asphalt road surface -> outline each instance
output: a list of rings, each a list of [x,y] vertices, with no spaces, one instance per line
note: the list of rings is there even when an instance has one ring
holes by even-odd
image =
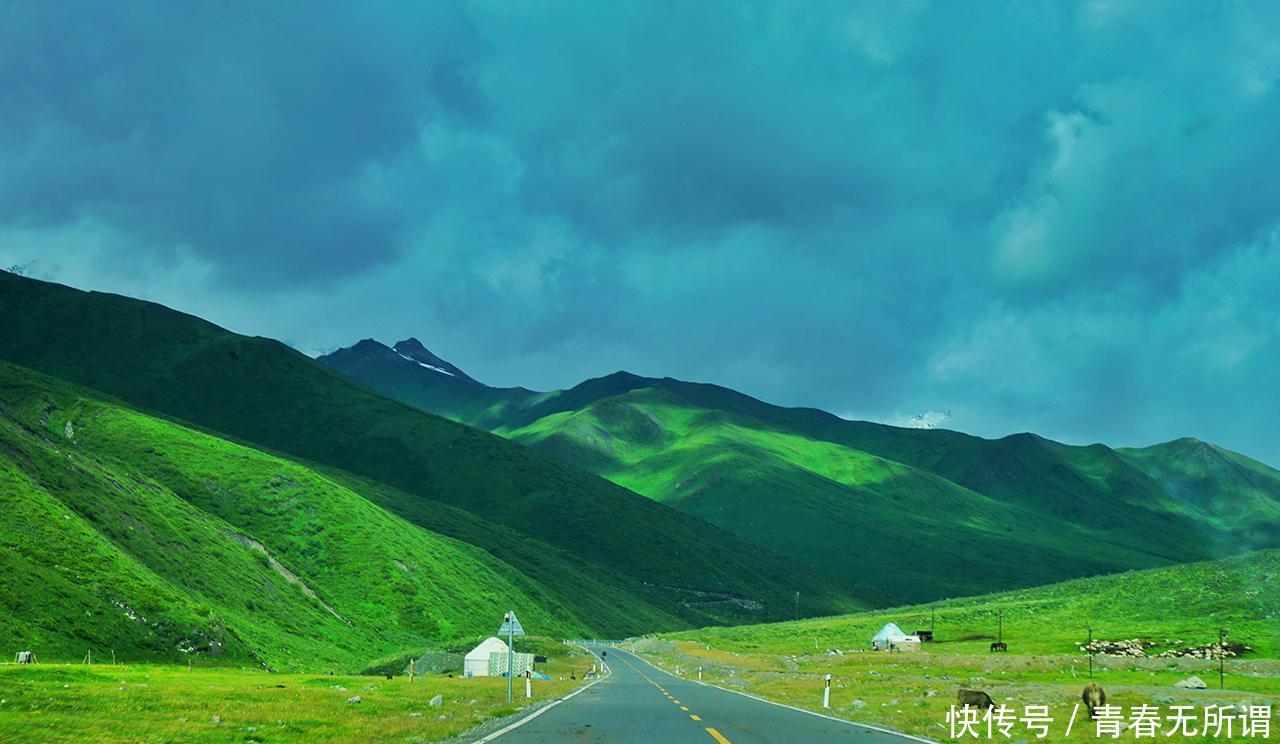
[[[824,718],[754,699],[670,675],[625,652],[606,647],[610,677],[499,738],[499,742],[540,744],[590,742],[658,742],[674,744],[734,744],[847,741],[869,744],[901,744],[918,739]],[[598,656],[602,649],[591,648]]]

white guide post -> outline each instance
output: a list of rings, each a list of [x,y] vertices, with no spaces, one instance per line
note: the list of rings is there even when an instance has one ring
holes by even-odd
[[[825,674],[825,682],[823,696],[823,702],[822,707],[826,709],[830,708],[829,704],[831,681],[831,674]]]

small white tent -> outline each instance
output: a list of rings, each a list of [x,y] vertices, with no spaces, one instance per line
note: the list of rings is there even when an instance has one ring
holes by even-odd
[[[489,676],[489,664],[490,654],[496,652],[506,653],[508,649],[507,643],[496,637],[489,637],[465,655],[464,663],[464,677],[470,677]]]
[[[918,649],[920,640],[917,636],[905,634],[896,623],[889,622],[872,638],[872,648],[876,650],[887,650],[891,648],[907,648]]]

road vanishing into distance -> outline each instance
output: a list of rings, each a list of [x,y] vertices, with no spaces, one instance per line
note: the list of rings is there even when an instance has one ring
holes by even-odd
[[[670,675],[631,654],[612,648],[590,648],[598,657],[603,651],[612,675],[495,739],[501,744],[553,744],[587,742],[660,742],[672,744],[742,744],[839,741],[894,744],[925,740],[818,716]]]

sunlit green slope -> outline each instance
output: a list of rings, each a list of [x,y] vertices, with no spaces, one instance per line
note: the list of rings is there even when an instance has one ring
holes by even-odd
[[[35,373],[0,362],[0,512],[0,610],[7,648],[31,648],[47,660],[83,657],[90,649],[102,659],[114,650],[121,659],[178,659],[190,654],[260,662],[274,668],[315,668],[329,663],[352,667],[392,651],[493,631],[500,607],[522,607],[529,625],[549,634],[578,632],[592,627],[570,607],[548,602],[537,583],[476,547],[436,535],[390,514],[348,488],[304,466],[152,417]]]

